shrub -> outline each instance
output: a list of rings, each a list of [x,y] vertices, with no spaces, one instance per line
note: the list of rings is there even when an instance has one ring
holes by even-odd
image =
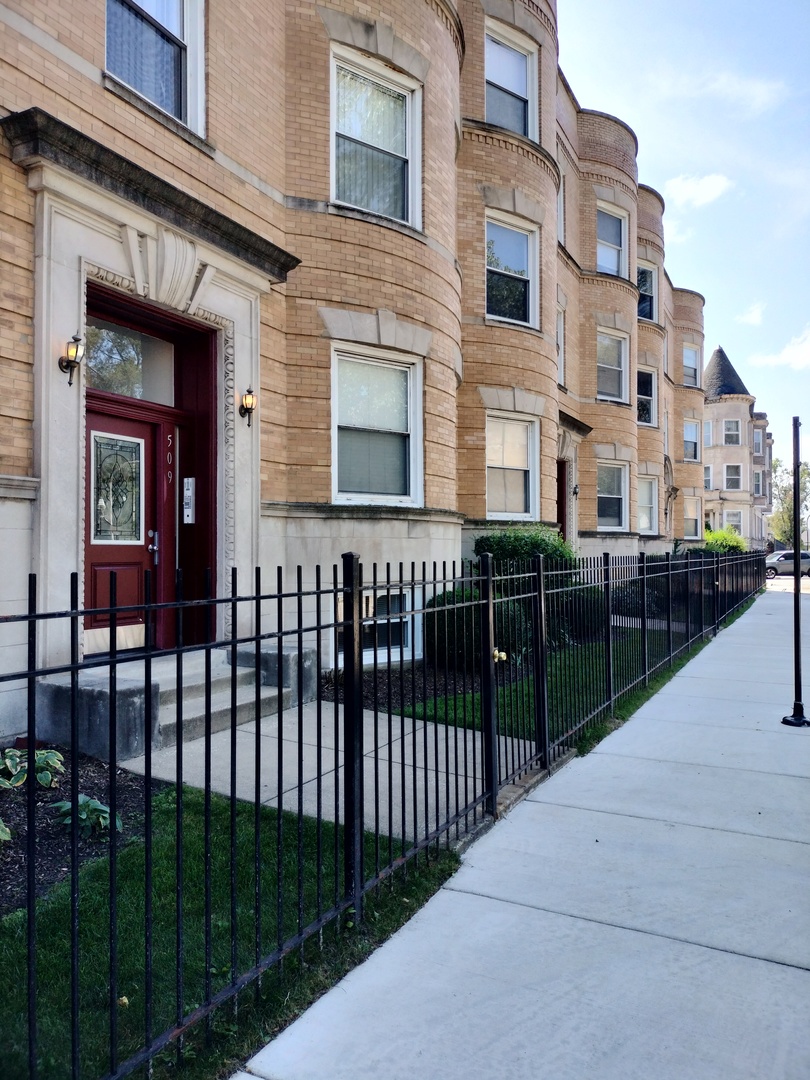
[[[474,545],[475,556],[480,556],[485,553],[490,553],[496,562],[524,560],[538,554],[557,561],[574,563],[576,558],[572,549],[556,530],[544,525],[533,525],[524,527],[512,527],[484,534],[476,538]]]
[[[704,536],[704,544],[701,550],[712,552],[728,553],[733,552],[745,552],[747,548],[746,541],[730,525],[717,530],[706,530]]]
[[[111,823],[111,813],[109,807],[97,800],[83,794],[78,794],[77,819],[80,836],[86,840],[94,834],[99,836],[110,831]],[[71,827],[73,807],[71,801],[62,801],[53,804],[52,809],[57,813],[59,823],[66,827]],[[122,822],[120,814],[116,814],[115,825],[117,831],[122,831]]]
[[[479,592],[474,586],[445,591],[427,602],[425,617],[425,655],[428,663],[437,668],[448,667],[469,672],[481,664],[481,638],[480,629],[481,609]],[[524,603],[518,600],[495,599],[494,644],[510,660],[517,661],[528,653],[531,647],[532,633],[531,621]]]

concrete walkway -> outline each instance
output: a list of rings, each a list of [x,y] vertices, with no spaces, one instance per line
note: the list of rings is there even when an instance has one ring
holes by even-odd
[[[248,1063],[237,1079],[294,1080],[484,1080],[808,1080],[810,1064],[810,728],[792,729],[779,722],[793,707],[792,595],[771,588],[752,609],[712,643],[627,723],[587,757],[573,761],[536,790],[466,853],[460,870],[404,928]],[[803,597],[805,687],[810,686],[810,597]]]

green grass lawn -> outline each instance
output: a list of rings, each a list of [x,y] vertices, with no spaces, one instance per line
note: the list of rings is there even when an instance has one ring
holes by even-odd
[[[232,980],[255,964],[258,933],[260,956],[273,952],[332,906],[342,883],[342,830],[329,823],[302,818],[262,807],[259,817],[261,867],[258,882],[254,870],[254,807],[246,803],[236,804],[236,859],[230,864],[230,801],[211,796],[210,896],[206,905],[205,874],[204,800],[202,792],[183,789],[182,964],[177,965],[178,883],[176,868],[176,792],[168,791],[154,797],[153,842],[153,1034],[157,1035]],[[263,979],[258,1000],[253,988],[243,991],[236,1024],[232,1005],[221,1006],[208,1030],[215,1047],[213,1057],[204,1044],[205,1023],[185,1041],[182,1076],[211,1078],[252,1050],[400,925],[456,868],[454,856],[445,853],[409,864],[406,872],[368,894],[363,927],[357,927],[353,916],[318,933]],[[116,1053],[119,1065],[144,1044],[146,993],[144,946],[145,894],[145,848],[142,842],[123,843],[117,857],[117,987],[110,984],[110,859],[104,856],[81,869],[79,914],[81,1077],[94,1080],[110,1071],[111,996],[115,997]],[[38,1052],[42,1079],[59,1080],[70,1077],[70,898],[64,883],[37,904],[38,980]],[[26,914],[22,910],[0,920],[0,961],[4,975],[0,989],[0,1028],[3,1034],[4,1075],[21,1078],[27,1075],[26,976]],[[177,1054],[171,1051],[159,1058],[154,1076],[177,1075]],[[366,836],[366,867],[373,867],[374,840]],[[261,895],[259,928],[253,911],[258,886]],[[235,968],[230,944],[233,913],[235,917]],[[210,924],[210,959],[206,954],[206,921]],[[182,972],[182,985],[178,1002],[177,973]]]

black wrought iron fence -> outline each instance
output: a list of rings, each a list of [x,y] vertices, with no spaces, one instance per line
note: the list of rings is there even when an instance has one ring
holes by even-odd
[[[44,744],[64,752],[67,772],[59,792],[42,791],[29,776],[11,841],[24,844],[25,881],[3,901],[0,947],[7,993],[0,992],[0,1018],[7,1075],[92,1080],[129,1076],[210,1023],[215,1011],[301,946],[347,915],[362,920],[365,894],[411,859],[462,836],[496,811],[499,790],[526,774],[555,767],[586,729],[720,623],[764,584],[764,555],[602,558],[547,564],[541,558],[497,567],[487,555],[473,565],[363,567],[351,552],[325,575],[318,567],[306,581],[300,568],[287,586],[279,568],[269,590],[258,569],[246,589],[233,572],[228,596],[184,600],[181,578],[173,601],[153,601],[149,580],[141,603],[121,606],[111,577],[109,609],[82,609],[74,574],[67,609],[40,612],[33,577],[26,614],[0,618],[17,669],[0,673],[0,685],[19,700],[21,748],[30,755]],[[82,655],[83,627],[107,627],[108,654]],[[91,807],[84,786],[104,780]],[[11,804],[0,790],[0,820]],[[56,819],[53,795],[67,803]]]

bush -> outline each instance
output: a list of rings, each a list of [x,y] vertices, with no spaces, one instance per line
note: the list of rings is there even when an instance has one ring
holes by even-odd
[[[476,538],[474,545],[475,556],[480,556],[485,553],[490,553],[496,562],[526,560],[537,554],[543,555],[553,560],[573,563],[577,560],[572,549],[556,530],[542,525],[532,525],[525,527],[512,527],[487,533]]]
[[[746,541],[729,525],[724,528],[717,530],[706,530],[704,536],[704,544],[700,550],[711,552],[727,553],[732,552],[745,552],[747,548]]]
[[[425,622],[425,654],[428,664],[437,668],[447,667],[461,671],[480,669],[481,659],[481,639],[480,628],[481,610],[479,590],[471,587],[449,590],[430,599],[426,605]],[[529,654],[532,640],[531,619],[522,600],[495,599],[494,644],[510,660],[517,660]]]

